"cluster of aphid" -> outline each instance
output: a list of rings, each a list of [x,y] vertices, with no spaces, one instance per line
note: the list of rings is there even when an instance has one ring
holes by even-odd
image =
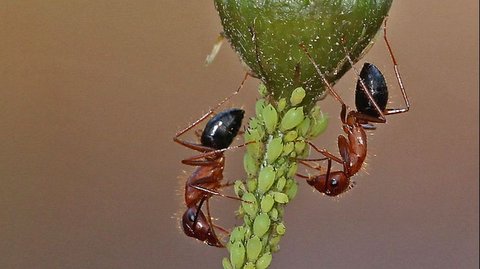
[[[309,54],[307,48],[301,47],[316,69],[329,92],[341,105],[340,118],[342,122],[342,128],[346,136],[341,135],[337,138],[340,157],[313,144],[311,140],[326,129],[327,119],[316,105],[307,112],[302,104],[306,91],[302,88],[295,89],[288,100],[284,98],[277,101],[269,100],[264,85],[259,86],[262,99],[257,101],[255,117],[250,120],[249,126],[244,135],[245,144],[231,147],[232,141],[239,132],[244,114],[242,109],[229,109],[217,114],[209,120],[201,134],[197,133],[200,139],[200,144],[181,140],[179,137],[212,115],[214,111],[231,97],[225,99],[195,122],[177,134],[174,139],[178,143],[199,152],[196,156],[183,160],[182,163],[197,167],[187,181],[185,187],[185,202],[187,209],[182,218],[182,226],[186,235],[193,237],[211,246],[224,247],[215,230],[230,233],[212,222],[208,200],[214,195],[242,201],[238,213],[244,220],[243,226],[236,227],[231,231],[228,246],[231,257],[223,260],[223,268],[267,268],[271,261],[271,253],[278,250],[280,238],[284,235],[283,208],[297,193],[297,184],[293,177],[305,178],[306,182],[320,192],[330,196],[336,196],[350,189],[352,185],[351,179],[361,168],[367,155],[367,138],[366,131],[375,129],[374,123],[386,123],[386,115],[408,112],[410,106],[384,27],[384,39],[393,62],[395,74],[405,102],[406,108],[390,109],[386,108],[388,101],[388,91],[384,77],[374,64],[365,63],[360,73],[353,66],[353,62],[346,52],[346,56],[358,78],[355,96],[356,110],[350,110],[330,84]],[[244,158],[244,166],[247,173],[247,180],[233,183],[222,183],[225,160],[223,152],[244,146],[247,148]],[[305,175],[297,173],[298,163],[316,170],[314,175]],[[233,185],[237,198],[220,193],[219,189]],[[311,149],[321,154],[321,158],[306,158]],[[332,163],[338,163],[342,169],[332,170]],[[234,94],[238,94],[247,76]],[[206,204],[206,216],[201,207]],[[321,161],[326,161],[327,165],[321,165]]]

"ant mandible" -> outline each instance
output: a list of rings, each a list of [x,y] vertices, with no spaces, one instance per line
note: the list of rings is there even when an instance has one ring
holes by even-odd
[[[238,198],[222,194],[218,190],[231,184],[222,184],[225,161],[224,152],[228,150],[239,148],[245,146],[246,144],[230,147],[233,140],[237,135],[241,126],[244,115],[244,110],[235,108],[229,109],[219,113],[210,119],[207,123],[202,133],[195,132],[200,139],[200,143],[189,142],[181,139],[179,137],[196,126],[214,113],[215,110],[240,91],[249,75],[247,72],[244,78],[236,91],[228,97],[223,100],[201,117],[181,131],[177,132],[173,140],[177,143],[188,148],[201,152],[201,154],[182,160],[183,164],[189,165],[197,167],[187,180],[185,186],[185,202],[187,209],[182,218],[182,225],[184,232],[187,236],[193,237],[209,245],[219,247],[224,247],[215,233],[214,227],[226,232],[227,231],[213,223],[209,208],[209,200],[211,196],[215,195],[237,200],[242,200]],[[202,212],[201,207],[205,201],[207,208],[207,216]]]
[[[340,114],[343,126],[343,130],[347,136],[340,135],[338,138],[338,146],[341,159],[324,149],[320,149],[310,142],[309,143],[314,150],[325,156],[325,158],[315,159],[299,159],[300,163],[317,170],[321,170],[320,168],[309,164],[308,161],[313,161],[328,160],[327,170],[325,174],[314,176],[308,176],[297,174],[298,176],[306,179],[308,184],[314,187],[320,192],[330,196],[336,196],[348,190],[352,185],[349,179],[360,170],[367,155],[367,138],[365,130],[372,130],[376,128],[372,123],[386,123],[386,115],[402,113],[409,111],[410,105],[400,74],[398,70],[398,66],[387,37],[386,25],[387,21],[385,19],[384,30],[384,40],[386,44],[394,66],[394,70],[406,107],[402,108],[387,109],[388,95],[388,89],[384,77],[378,68],[374,65],[369,63],[365,63],[360,73],[355,68],[352,61],[347,52],[347,58],[358,78],[356,87],[355,102],[357,111],[351,110],[347,113],[347,106],[338,94],[329,83],[320,69],[306,49],[302,44],[302,46],[308,58],[312,63],[331,94],[341,103],[342,108]],[[343,166],[343,171],[331,171],[332,160]]]

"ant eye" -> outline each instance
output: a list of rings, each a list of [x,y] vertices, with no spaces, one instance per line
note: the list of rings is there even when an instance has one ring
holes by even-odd
[[[195,218],[195,214],[192,209],[188,214],[188,217],[189,221],[194,222]]]
[[[330,184],[331,187],[336,187],[338,185],[338,181],[335,179],[331,179]]]

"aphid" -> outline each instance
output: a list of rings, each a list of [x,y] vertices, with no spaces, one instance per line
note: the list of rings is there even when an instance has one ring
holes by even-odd
[[[202,133],[197,135],[200,139],[200,143],[189,142],[178,138],[183,134],[190,130],[214,113],[214,111],[233,96],[237,94],[243,86],[248,77],[247,73],[237,90],[230,96],[220,102],[208,112],[184,129],[178,132],[173,139],[177,143],[193,150],[200,152],[198,155],[182,160],[183,164],[189,165],[197,167],[185,183],[185,203],[187,210],[183,216],[182,221],[182,226],[186,235],[197,239],[206,243],[206,244],[218,247],[224,247],[215,233],[214,227],[218,228],[220,227],[213,224],[209,208],[209,200],[211,196],[215,195],[237,200],[241,200],[239,198],[222,194],[218,190],[224,187],[232,185],[229,183],[222,183],[225,163],[224,151],[239,148],[245,146],[246,144],[230,147],[231,144],[239,132],[244,114],[244,110],[235,108],[226,110],[217,114],[208,121]],[[201,208],[205,201],[207,208],[207,216],[204,215]]]
[[[338,146],[341,158],[336,156],[324,149],[320,149],[309,142],[310,146],[326,157],[316,160],[327,160],[328,164],[326,173],[315,176],[308,176],[297,174],[298,176],[306,179],[308,184],[316,188],[317,190],[330,196],[336,196],[348,190],[351,186],[350,178],[356,174],[361,168],[367,153],[367,137],[365,129],[376,129],[372,123],[386,123],[386,115],[402,113],[409,111],[410,104],[398,70],[398,66],[387,38],[386,31],[386,22],[385,20],[384,31],[384,38],[393,63],[397,80],[405,102],[406,108],[387,109],[386,107],[388,100],[388,89],[386,85],[385,79],[379,70],[373,64],[365,63],[359,75],[353,66],[353,62],[348,55],[346,56],[353,68],[359,78],[357,82],[356,91],[356,105],[357,111],[351,110],[347,113],[348,108],[341,98],[329,83],[317,65],[303,46],[307,56],[314,66],[331,94],[341,103],[342,107],[340,115],[343,125],[343,130],[347,136],[340,135],[338,138]],[[333,160],[343,166],[343,170],[339,171],[331,171],[331,166]],[[308,164],[309,159],[299,159],[299,162],[320,171],[321,169]]]

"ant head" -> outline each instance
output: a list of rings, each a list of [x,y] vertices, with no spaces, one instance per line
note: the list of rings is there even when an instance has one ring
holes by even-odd
[[[357,82],[355,96],[355,102],[357,110],[360,113],[374,117],[379,117],[380,115],[366,92],[368,91],[381,110],[384,111],[387,105],[388,99],[388,90],[385,79],[383,75],[378,68],[374,65],[369,63],[365,63],[360,73],[360,77]]]
[[[337,196],[342,193],[343,193],[348,190],[350,185],[350,181],[347,177],[344,172],[338,171],[339,172],[334,172],[330,174],[330,176],[326,182],[325,188],[325,192],[324,193],[329,196]]]
[[[187,209],[184,214],[182,218],[182,227],[184,232],[187,236],[195,238],[211,246],[223,247],[223,245],[217,237],[204,214],[201,210],[197,210],[196,205]]]
[[[224,111],[218,114],[210,120],[206,125],[201,137],[201,141],[202,145],[215,149],[223,149],[229,147],[235,137],[240,129],[245,112],[241,109],[233,108]]]

